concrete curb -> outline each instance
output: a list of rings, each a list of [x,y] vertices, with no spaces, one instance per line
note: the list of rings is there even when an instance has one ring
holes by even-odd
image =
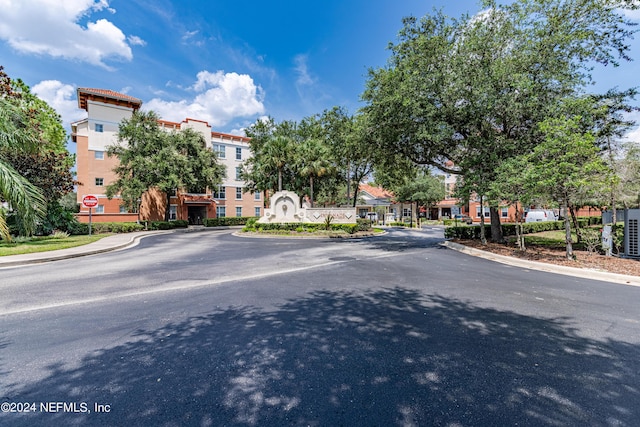
[[[173,232],[176,230],[164,230],[162,231],[152,231],[122,234],[106,237],[102,240],[85,245],[53,251],[32,253],[31,254],[11,255],[0,258],[0,268],[5,267],[12,267],[24,265],[30,265],[68,259],[99,254],[123,249],[137,244],[140,239],[152,235],[164,234]],[[111,244],[104,240],[112,237],[118,237],[117,241]]]
[[[524,268],[531,269],[582,278],[609,282],[633,286],[640,286],[640,277],[606,272],[598,270],[586,269],[574,267],[561,266],[534,261],[522,260],[517,258],[500,255],[470,247],[457,243],[449,241],[444,241],[441,245],[454,250],[474,256],[509,265]]]
[[[74,258],[93,255],[124,249],[128,247],[135,246],[142,238],[153,235],[176,233],[204,232],[228,229],[243,228],[240,226],[222,226],[220,227],[195,227],[181,228],[166,230],[141,231],[137,232],[115,234],[95,242],[76,247],[46,252],[38,252],[29,254],[11,255],[0,257],[0,268],[7,267],[14,267],[24,265],[30,265]]]
[[[338,240],[351,239],[368,238],[380,236],[387,234],[387,230],[380,233],[371,233],[359,235],[337,235],[333,236],[311,235],[302,235],[298,236],[294,235],[259,233],[255,233],[238,231],[233,233],[233,236],[245,238],[265,239],[270,238],[274,239],[278,238],[287,239],[314,239],[319,240],[323,239],[328,240]]]

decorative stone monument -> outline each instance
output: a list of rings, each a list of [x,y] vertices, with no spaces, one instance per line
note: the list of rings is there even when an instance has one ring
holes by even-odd
[[[335,224],[355,224],[357,220],[356,208],[319,208],[301,207],[300,198],[297,194],[289,191],[281,191],[275,193],[271,198],[271,203],[270,208],[265,209],[265,215],[258,220],[258,223],[325,223],[330,216],[330,223]]]

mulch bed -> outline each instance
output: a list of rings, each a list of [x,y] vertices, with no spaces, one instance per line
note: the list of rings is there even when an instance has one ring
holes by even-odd
[[[512,244],[507,245],[488,242],[487,245],[482,245],[481,241],[471,240],[453,239],[454,242],[478,249],[501,255],[514,257],[522,259],[559,265],[604,271],[621,274],[640,276],[640,261],[631,259],[626,259],[613,256],[609,257],[580,250],[573,250],[577,260],[567,260],[565,248],[551,248],[544,246],[538,246],[534,245],[528,246],[526,251],[521,251]]]

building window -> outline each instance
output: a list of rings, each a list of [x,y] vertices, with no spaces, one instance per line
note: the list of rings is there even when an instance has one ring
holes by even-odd
[[[256,217],[260,217],[261,215],[261,208],[259,207],[255,207],[254,212]]]
[[[236,150],[236,160],[242,160],[242,148],[240,147],[236,147],[235,152]]]
[[[221,217],[225,217],[226,215],[226,207],[224,206],[217,206],[216,209],[216,216],[220,218]]]
[[[95,213],[99,214],[103,214],[104,212],[104,205],[97,205],[95,209]]]
[[[242,217],[242,207],[236,207],[236,217]]]
[[[490,216],[490,208],[488,207],[484,207],[484,216],[485,218],[489,218]],[[476,209],[476,217],[480,218],[482,215],[480,206],[477,206]]]
[[[216,152],[217,157],[221,159],[225,159],[226,158],[226,154],[225,145],[215,144],[213,146],[213,150],[215,154]]]
[[[169,220],[177,220],[177,205],[170,205]]]
[[[94,151],[94,158],[97,160],[103,160],[104,158],[104,151]]]
[[[508,209],[507,207],[503,207],[502,209],[501,207],[501,217],[504,218],[508,218]]]
[[[226,187],[224,186],[219,186],[217,190],[213,192],[213,198],[218,199],[225,199],[226,197]]]
[[[103,124],[99,124],[97,122],[94,126],[95,132],[102,133],[103,131]]]
[[[254,200],[258,201],[261,200],[260,193],[261,192],[255,192],[254,195]]]
[[[119,213],[124,214],[128,213],[128,209],[124,205],[120,205],[119,208]]]
[[[95,185],[98,186],[103,186],[104,184],[104,178],[95,178]]]
[[[241,180],[242,168],[243,167],[237,167],[235,168],[236,172],[236,180]]]
[[[412,216],[412,212],[411,208],[403,208],[403,217],[410,217]]]
[[[236,187],[236,198],[237,200],[241,200],[242,198],[242,187]]]

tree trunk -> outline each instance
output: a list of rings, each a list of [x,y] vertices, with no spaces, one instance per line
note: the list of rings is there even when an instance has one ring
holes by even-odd
[[[487,244],[486,234],[484,224],[485,226],[484,213],[483,196],[481,196],[480,199],[480,213],[481,211],[480,218],[480,239],[482,244],[485,245]]]
[[[351,185],[350,166],[347,170],[347,187],[346,191],[347,201],[347,206],[349,206],[351,205],[350,201],[351,202],[350,198],[351,196]]]
[[[279,192],[282,191],[282,170],[280,169],[278,169],[278,190]]]
[[[358,188],[357,185],[354,191],[353,200],[353,207],[356,207],[357,203]]]
[[[575,211],[574,207],[573,206],[569,206],[569,210],[573,224],[574,224],[574,228],[576,231],[576,237],[577,235],[576,243],[580,243],[581,241],[581,232]]]
[[[574,260],[575,258],[573,251],[572,245],[571,226],[571,222],[569,216],[566,214],[569,209],[568,201],[566,196],[563,201],[565,213],[564,224],[565,228],[565,232],[566,252],[567,259]]]
[[[494,207],[490,207],[491,236],[491,240],[496,243],[505,243],[499,215],[498,209]]]
[[[313,176],[310,176],[310,205],[313,209],[314,205],[314,191],[313,180]]]
[[[611,203],[612,205],[612,221],[614,225],[617,221],[617,214],[616,203],[615,192],[612,191]]]
[[[516,214],[515,218],[516,222],[516,239],[518,247],[520,251],[526,251],[526,249],[523,231],[523,215],[521,215],[519,210],[518,203],[515,203]]]
[[[413,228],[414,224],[413,226],[413,204],[410,200],[410,228]]]
[[[170,203],[171,195],[170,191],[167,191],[166,194],[166,203],[164,219],[165,221],[169,221],[170,215]]]

